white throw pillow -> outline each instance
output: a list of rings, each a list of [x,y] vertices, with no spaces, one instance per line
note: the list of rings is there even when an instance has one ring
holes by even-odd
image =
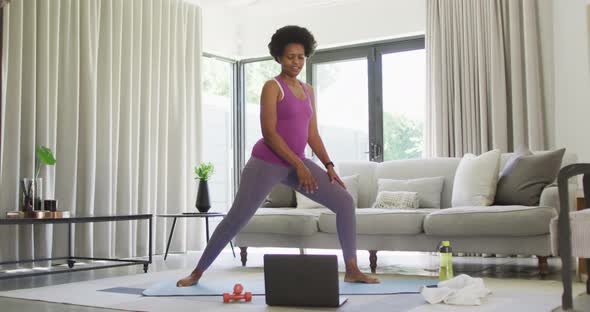
[[[375,204],[374,203],[373,208],[384,208],[407,209],[417,209],[419,206],[419,198],[417,192],[395,191],[382,191],[378,193]]]
[[[452,207],[463,206],[490,206],[494,201],[497,184],[500,160],[500,150],[496,149],[477,156],[473,154],[466,154],[461,160],[456,171],[453,187],[452,196]]]
[[[357,208],[358,206],[359,179],[359,175],[351,175],[353,176],[340,177],[340,178],[346,187],[347,191],[350,193],[354,201],[354,207]],[[326,207],[310,199],[296,190],[296,196],[297,208],[326,208]],[[335,184],[338,182],[334,182]]]
[[[427,177],[423,178],[411,179],[406,180],[384,179],[378,179],[378,193],[384,191],[398,191],[415,192],[418,194],[419,202],[419,208],[441,208],[441,196],[444,183],[444,177]]]

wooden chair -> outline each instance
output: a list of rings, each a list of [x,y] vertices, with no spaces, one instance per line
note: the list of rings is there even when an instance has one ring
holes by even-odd
[[[560,206],[560,210],[558,218],[558,248],[562,263],[562,279],[564,287],[564,291],[562,297],[562,310],[567,311],[573,309],[572,287],[571,260],[572,256],[590,258],[590,239],[582,239],[590,237],[590,210],[586,209],[585,210],[569,212],[568,182],[569,178],[583,174],[583,189],[586,200],[586,208],[590,200],[590,163],[578,163],[569,165],[561,169],[558,174],[558,187]],[[586,285],[586,292],[590,295],[590,277]],[[590,260],[586,259],[587,265],[590,264]],[[574,247],[572,251],[572,244]]]

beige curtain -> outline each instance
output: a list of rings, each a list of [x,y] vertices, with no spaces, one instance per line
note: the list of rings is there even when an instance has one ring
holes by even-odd
[[[426,144],[427,156],[461,156],[466,152],[479,153],[498,148],[505,152],[512,150],[520,145],[526,145],[535,150],[545,149],[547,144],[544,122],[544,103],[541,53],[539,35],[538,8],[535,0],[427,0],[427,18],[426,41],[428,81]]]
[[[186,211],[193,205],[196,192],[191,170],[200,158],[200,109],[201,13],[198,7],[180,0],[13,0],[5,9],[4,64],[5,90],[0,177],[0,215],[18,208],[18,183],[21,178],[33,176],[36,144],[49,146],[57,157],[57,166],[42,169],[41,176],[45,181],[45,197],[58,199],[60,209],[80,215],[126,214],[149,213],[156,214]],[[127,222],[75,225],[75,255],[106,257],[133,257],[147,255],[147,222]],[[44,226],[0,226],[0,260],[35,258],[67,255],[67,227],[63,225]],[[180,251],[200,248],[201,230],[196,224],[187,227],[184,222],[179,222],[170,251]],[[154,217],[154,252],[163,253],[171,221]]]

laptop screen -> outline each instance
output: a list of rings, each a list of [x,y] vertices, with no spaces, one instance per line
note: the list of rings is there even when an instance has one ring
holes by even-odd
[[[337,259],[336,255],[264,255],[265,292],[267,305],[304,306],[330,306],[335,307],[339,305],[339,289]]]

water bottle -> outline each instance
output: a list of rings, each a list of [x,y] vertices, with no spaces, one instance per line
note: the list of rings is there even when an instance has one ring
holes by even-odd
[[[447,280],[453,278],[452,255],[452,250],[449,241],[442,241],[439,247],[440,259],[439,276],[439,280],[442,281]]]

